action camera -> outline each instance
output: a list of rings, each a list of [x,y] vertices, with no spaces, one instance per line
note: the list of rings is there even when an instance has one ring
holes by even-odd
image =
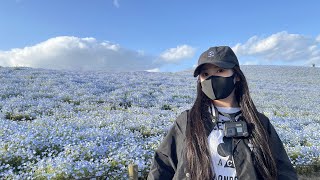
[[[248,137],[249,135],[247,125],[248,124],[244,121],[228,121],[224,123],[224,136],[230,138],[232,137],[237,138]]]

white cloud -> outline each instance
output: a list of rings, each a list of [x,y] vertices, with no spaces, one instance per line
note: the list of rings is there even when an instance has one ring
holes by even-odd
[[[119,2],[119,0],[113,0],[113,5],[118,8],[120,7]]]
[[[232,48],[241,60],[241,56],[255,57],[263,62],[264,61],[267,63],[282,62],[292,64],[299,64],[308,65],[312,63],[320,64],[320,50],[319,43],[320,35],[316,38],[312,38],[304,35],[294,34],[290,34],[284,31],[272,35],[268,37],[261,37],[255,36],[251,37],[248,41],[243,44],[240,43]]]
[[[187,45],[180,45],[182,46],[178,46],[175,48],[171,48],[167,50],[162,53],[161,53],[160,57],[163,61],[171,63],[178,63],[183,60],[194,57],[195,52],[195,48],[192,47]]]
[[[140,51],[134,51],[123,48],[119,45],[107,41],[99,42],[94,38],[82,38],[66,36],[62,36],[49,39],[36,45],[19,49],[20,48],[13,49],[9,51],[0,51],[0,66],[25,66],[39,68],[62,69],[98,70],[117,71],[135,71],[152,69],[160,66],[163,64],[154,62],[155,57],[145,55],[145,54]]]
[[[316,39],[317,42],[320,43],[320,35],[318,35]]]
[[[156,68],[147,70],[145,71],[149,72],[160,72],[160,69],[159,68]]]
[[[256,61],[246,61],[242,64],[240,65],[257,65],[260,63]]]

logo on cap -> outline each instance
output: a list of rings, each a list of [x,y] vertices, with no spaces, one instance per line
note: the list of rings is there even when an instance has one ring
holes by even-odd
[[[208,54],[208,58],[213,57],[215,55],[214,51],[209,51]]]

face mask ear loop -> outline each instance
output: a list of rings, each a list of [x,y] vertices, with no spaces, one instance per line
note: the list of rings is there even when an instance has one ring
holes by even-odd
[[[233,72],[232,76],[229,77],[233,77],[234,84],[236,85],[237,81],[238,82],[236,78],[237,78],[237,74],[234,72]]]

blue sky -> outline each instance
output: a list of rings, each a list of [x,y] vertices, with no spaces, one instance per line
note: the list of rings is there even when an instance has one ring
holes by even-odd
[[[311,64],[320,64],[320,10],[320,1],[313,0],[305,1],[255,1],[251,0],[243,1],[222,1],[142,0],[48,0],[1,0],[0,5],[0,66],[25,66],[58,69],[108,70],[125,71],[145,70],[156,71],[178,71],[194,67],[200,54],[211,46],[222,45],[227,45],[233,48],[237,55],[241,65],[252,64],[257,64],[311,66]]]

